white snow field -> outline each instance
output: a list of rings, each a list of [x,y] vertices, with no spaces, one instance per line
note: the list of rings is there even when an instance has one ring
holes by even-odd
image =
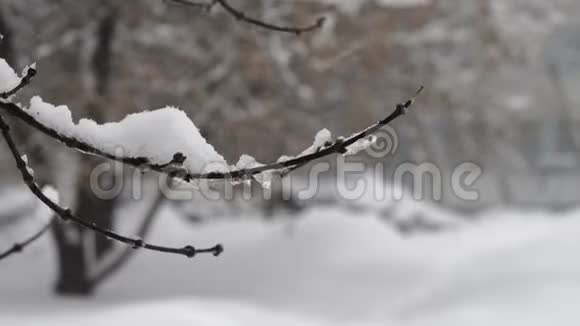
[[[227,250],[219,257],[201,256],[191,259],[142,251],[113,279],[102,287],[94,299],[58,299],[49,295],[55,267],[50,236],[23,253],[0,263],[0,325],[117,325],[125,323],[140,325],[422,325],[428,326],[481,325],[580,325],[580,211],[559,216],[526,212],[490,212],[471,223],[465,223],[449,231],[402,236],[374,215],[354,213],[343,209],[313,208],[295,220],[282,219],[276,222],[268,222],[249,216],[197,226],[185,222],[166,209],[158,219],[150,240],[160,243],[179,245],[191,243],[201,246],[222,242]]]

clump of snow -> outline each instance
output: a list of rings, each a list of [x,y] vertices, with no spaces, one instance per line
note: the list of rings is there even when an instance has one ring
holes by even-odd
[[[23,69],[22,76],[26,76],[28,73],[30,69],[36,70],[37,69],[37,65],[36,62],[33,62],[33,63],[27,66]]]
[[[249,155],[245,154],[242,154],[235,166],[236,169],[249,169],[260,166],[263,164],[258,163],[255,158]]]
[[[57,106],[44,102],[39,96],[31,98],[30,107],[24,110],[39,122],[63,135],[83,141],[102,151],[130,158],[144,157],[154,164],[165,164],[171,161],[176,153],[181,153],[187,157],[183,166],[191,173],[200,173],[209,165],[226,167],[225,160],[203,137],[195,125],[184,112],[174,107],[168,107],[151,111],[146,111],[128,115],[122,121],[101,124],[89,119],[81,119],[77,125],[73,122],[71,112],[67,106]]]
[[[11,90],[15,88],[20,82],[20,78],[12,68],[6,61],[6,60],[0,57],[0,92],[6,92]]]
[[[42,193],[53,202],[58,203],[59,201],[59,194],[57,190],[53,187],[49,185],[42,187]]]
[[[50,222],[54,214],[52,210],[46,206],[42,205],[37,213],[35,214],[37,218],[46,224]],[[60,197],[58,192],[53,186],[47,185],[42,188],[42,193],[53,202],[58,203]]]
[[[332,137],[331,132],[325,128],[317,132],[314,139],[313,144],[300,153],[298,156],[302,156],[312,154],[325,147],[332,142]],[[371,135],[371,136],[361,139],[352,144],[348,146],[347,151],[344,155],[353,155],[365,150],[371,146],[376,142],[377,138]],[[278,162],[289,161],[297,156],[292,156],[282,155],[278,160]]]
[[[343,155],[354,155],[359,153],[359,152],[367,149],[376,143],[377,139],[377,137],[371,135],[371,136],[360,139],[351,145],[347,148],[347,152]]]
[[[34,176],[34,171],[28,164],[28,159],[27,155],[23,155],[22,154],[21,159],[25,162],[27,171],[31,176]]]
[[[318,131],[316,135],[312,145],[299,154],[298,156],[302,156],[314,153],[319,149],[324,147],[326,144],[332,140],[331,133],[328,129],[325,128],[319,131]],[[283,162],[294,158],[296,157],[283,155],[278,160],[278,162]]]
[[[313,144],[310,149],[316,149],[316,148],[324,146],[325,143],[331,140],[331,132],[327,129],[325,128],[321,130],[315,135],[315,139]]]
[[[255,158],[247,154],[243,154],[239,159],[234,168],[239,170],[240,169],[250,169],[258,167],[265,165],[264,164],[257,162]],[[253,175],[253,177],[257,182],[261,184],[262,187],[269,189],[271,185],[273,175],[273,171],[264,171],[264,172]]]

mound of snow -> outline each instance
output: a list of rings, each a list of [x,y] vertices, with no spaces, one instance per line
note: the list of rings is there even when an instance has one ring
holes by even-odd
[[[355,212],[347,209],[323,207],[309,210],[295,219],[266,222],[253,216],[241,216],[237,219],[193,227],[166,208],[159,217],[149,241],[178,246],[190,243],[200,247],[222,242],[226,250],[220,257],[202,256],[191,259],[142,251],[118,274],[101,288],[96,301],[66,303],[47,298],[56,268],[52,244],[46,236],[30,250],[0,266],[0,325],[71,325],[81,321],[86,325],[111,325],[128,320],[146,326],[169,320],[169,324],[218,325],[398,325],[402,326],[509,325],[579,325],[576,303],[580,300],[580,261],[578,257],[580,226],[580,211],[557,217],[553,214],[506,211],[489,212],[448,232],[429,233],[413,237],[404,237],[372,212]],[[400,210],[409,213],[418,209],[425,215],[446,213],[404,202]],[[117,228],[129,230],[129,225]]]
[[[165,164],[171,161],[174,155],[179,152],[186,156],[184,166],[190,173],[198,173],[212,167],[212,171],[226,166],[224,158],[203,138],[198,129],[183,111],[173,107],[168,107],[152,111],[146,111],[128,115],[122,121],[99,124],[89,119],[81,119],[78,124],[74,124],[71,112],[67,106],[55,106],[45,102],[37,96],[31,99],[30,106],[25,110],[39,122],[63,135],[83,141],[102,151],[129,158],[145,157],[155,164]]]

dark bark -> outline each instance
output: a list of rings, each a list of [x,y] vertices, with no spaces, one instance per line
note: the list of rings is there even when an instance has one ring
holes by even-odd
[[[82,216],[90,217],[88,220],[105,229],[113,229],[113,223],[115,207],[118,201],[116,198],[109,200],[100,199],[91,192],[86,183],[79,186],[77,200],[78,204],[77,209],[77,213]],[[95,258],[99,259],[109,251],[113,246],[112,241],[101,235],[95,235],[94,240]]]
[[[116,25],[117,15],[115,10],[111,10],[100,22],[97,32],[97,38],[98,42],[92,60],[92,68],[96,81],[96,93],[101,96],[107,95],[109,90],[112,55],[112,50]]]
[[[59,270],[55,290],[57,294],[64,295],[91,295],[97,284],[93,279],[89,267],[88,260],[101,258],[114,248],[112,242],[104,236],[99,234],[93,234],[76,225],[59,223],[55,228],[53,233],[56,244]],[[81,186],[78,196],[78,207],[77,211],[79,215],[90,217],[89,222],[93,222],[103,229],[112,229],[112,227],[116,200],[103,200],[96,197],[93,193]],[[88,241],[94,241],[91,249],[86,247]],[[66,232],[75,234],[72,238]]]
[[[81,242],[84,230],[75,225],[59,222],[53,227],[52,232],[55,241],[57,253],[58,265],[57,278],[54,289],[55,293],[60,295],[77,296],[87,296],[92,294],[94,289],[93,283],[89,278],[89,273],[86,258],[86,251],[82,241]],[[70,232],[77,232],[77,236],[73,236],[77,239],[70,239]]]

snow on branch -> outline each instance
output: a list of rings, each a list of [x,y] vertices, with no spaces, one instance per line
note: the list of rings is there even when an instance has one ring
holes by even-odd
[[[36,73],[36,66],[37,65],[33,64],[25,68],[22,78],[18,77],[10,65],[4,59],[0,58],[0,98],[6,99],[15,94],[27,85],[29,84],[33,77]]]
[[[262,165],[249,156],[243,156],[236,166],[228,166],[224,158],[203,138],[195,125],[182,110],[172,107],[128,115],[119,122],[100,124],[88,119],[81,119],[77,124],[73,121],[71,111],[65,106],[55,106],[45,102],[38,96],[32,98],[28,107],[24,107],[11,101],[11,97],[31,82],[37,72],[34,64],[23,71],[23,77],[19,77],[4,59],[0,59],[0,109],[46,135],[78,151],[116,161],[141,169],[149,169],[186,182],[197,180],[223,180],[236,181],[254,178],[268,184],[266,176],[275,173],[285,174],[320,158],[334,154],[350,155],[373,142],[372,134],[405,113],[412,105],[416,96],[422,91],[422,86],[412,98],[396,105],[395,110],[383,119],[348,137],[342,137],[332,140],[329,130],[323,130],[317,134],[314,144],[295,157],[285,156],[273,163]],[[87,221],[59,204],[50,193],[43,192],[35,180],[33,172],[17,147],[4,117],[0,114],[0,129],[24,182],[33,194],[58,217],[133,248],[192,257],[198,254],[210,253],[217,257],[224,251],[221,244],[208,248],[198,249],[190,245],[182,247],[171,247],[148,243],[138,237],[125,236]],[[290,27],[270,23],[246,16],[244,12],[232,6],[225,0],[212,0],[206,4],[208,10],[217,4],[238,20],[270,30],[298,34],[314,30],[322,26],[324,19],[320,18],[313,24],[303,27]],[[0,259],[21,251],[42,236],[52,225],[52,220],[29,238],[12,246],[9,250],[0,254]],[[188,0],[167,0],[191,5],[197,4]],[[143,234],[149,227],[149,222],[143,226]],[[115,269],[118,263],[114,262],[110,268]],[[120,257],[126,257],[126,252]]]
[[[226,0],[208,0],[207,2],[187,0],[165,0],[178,4],[196,7],[208,12],[215,6],[218,5],[223,8],[226,12],[237,20],[269,30],[299,35],[303,33],[312,31],[320,28],[324,25],[325,17],[320,17],[314,22],[309,25],[300,27],[292,26],[287,26],[266,22],[265,21],[247,16],[244,12],[234,7]]]
[[[70,147],[86,153],[121,162],[139,168],[168,173],[178,167],[187,171],[200,171],[207,166],[222,167],[223,172],[227,171],[227,163],[201,135],[198,129],[183,111],[171,107],[129,115],[119,122],[99,125],[90,119],[81,119],[78,124],[73,123],[71,111],[65,106],[55,106],[45,102],[37,96],[31,99],[29,108],[25,108],[8,101],[0,101],[0,108],[34,128]],[[12,82],[19,89],[26,85],[36,73],[35,68],[30,68],[20,82]],[[6,92],[13,94],[15,90]]]
[[[70,221],[90,230],[114,240],[128,245],[136,249],[144,249],[171,254],[183,255],[187,257],[193,257],[197,254],[210,253],[217,257],[223,251],[223,247],[219,244],[209,248],[198,249],[190,245],[185,246],[180,248],[163,246],[148,243],[141,239],[124,236],[110,230],[102,228],[93,223],[88,222],[72,213],[70,209],[65,208],[61,206],[43,192],[41,190],[35,181],[26,162],[22,157],[10,133],[10,128],[0,114],[0,129],[7,143],[7,144],[25,183],[34,195],[64,221]]]
[[[318,133],[314,144],[295,157],[284,156],[274,163],[229,167],[224,159],[201,135],[195,125],[183,111],[170,107],[152,111],[147,111],[129,115],[119,122],[99,125],[92,120],[82,119],[76,125],[72,120],[72,114],[66,106],[56,106],[42,101],[41,97],[34,97],[27,109],[11,102],[0,101],[0,108],[34,128],[70,147],[86,153],[117,161],[137,168],[152,170],[186,182],[198,180],[228,180],[233,181],[246,180],[266,172],[277,172],[283,175],[312,161],[334,154],[344,154],[355,153],[365,144],[372,144],[372,134],[405,113],[412,105],[416,96],[423,90],[422,86],[412,98],[396,105],[394,111],[383,119],[348,137],[339,137],[333,142],[327,129]],[[36,71],[28,68],[28,73],[23,79],[28,83]]]

